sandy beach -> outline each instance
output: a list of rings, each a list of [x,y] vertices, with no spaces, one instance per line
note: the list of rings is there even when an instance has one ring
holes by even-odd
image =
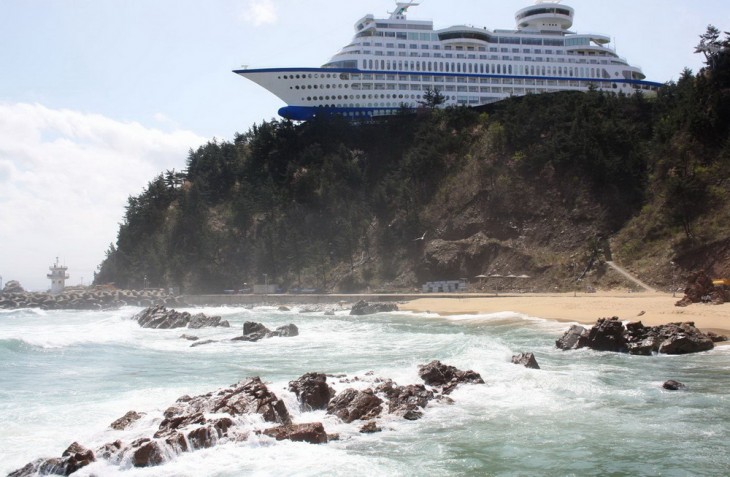
[[[698,328],[724,335],[730,335],[730,304],[718,305],[695,304],[684,308],[673,306],[681,297],[663,293],[640,293],[599,292],[588,294],[531,294],[488,296],[481,295],[473,298],[450,298],[441,296],[414,300],[400,306],[400,310],[437,313],[443,315],[466,314],[485,314],[509,311],[536,317],[564,322],[577,322],[583,324],[594,324],[598,318],[617,316],[623,320],[640,321],[645,325],[652,326],[674,322],[694,322]]]

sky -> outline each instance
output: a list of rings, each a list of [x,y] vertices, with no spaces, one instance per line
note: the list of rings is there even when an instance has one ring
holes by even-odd
[[[3,283],[17,279],[27,290],[42,291],[51,287],[46,275],[56,258],[69,269],[68,285],[88,284],[116,236],[129,196],[138,195],[156,175],[169,169],[184,170],[189,151],[213,139],[232,140],[236,132],[245,132],[253,125],[276,117],[282,102],[266,91],[231,72],[241,67],[319,67],[352,39],[354,23],[369,12],[383,19],[395,4],[389,0],[0,0],[0,237],[0,275]],[[644,70],[648,80],[660,82],[675,80],[686,66],[697,72],[703,59],[692,51],[709,23],[730,31],[730,3],[725,0],[653,0],[605,2],[575,0],[562,2],[576,9],[573,32],[606,34],[614,39],[618,54]],[[493,29],[513,29],[515,11],[534,2],[513,0],[424,0],[408,13],[411,19],[433,20],[436,28],[465,24]]]

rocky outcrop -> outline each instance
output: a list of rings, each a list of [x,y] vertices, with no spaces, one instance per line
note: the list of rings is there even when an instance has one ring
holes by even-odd
[[[91,289],[69,289],[59,294],[13,291],[0,294],[0,309],[37,308],[48,310],[93,310],[114,309],[126,306],[143,306],[147,307],[155,305],[178,306],[185,306],[184,300],[180,297],[170,295],[161,290],[115,290],[103,288],[95,288]]]
[[[128,411],[125,415],[118,419],[113,422],[110,426],[112,429],[119,430],[124,430],[143,417],[146,413],[138,413],[135,411]]]
[[[688,284],[685,290],[685,296],[674,305],[680,307],[685,307],[695,303],[708,303],[720,305],[730,301],[730,291],[724,286],[715,286],[711,278],[703,271],[699,271],[691,274],[688,278]]]
[[[652,327],[646,327],[640,322],[633,322],[625,326],[617,317],[599,319],[594,327],[589,330],[574,324],[556,343],[557,347],[564,350],[579,349],[585,347],[598,351],[624,352],[636,355],[650,355],[654,353],[673,354],[687,354],[711,350],[714,346],[713,339],[695,327],[693,322],[681,323],[674,323]]]
[[[536,359],[533,353],[521,353],[521,354],[513,356],[511,360],[513,364],[521,365],[527,368],[534,369],[540,369]]]
[[[327,414],[331,414],[340,418],[343,422],[348,423],[357,420],[367,420],[379,416],[382,411],[382,405],[383,401],[370,389],[362,391],[349,388],[340,393],[329,402],[327,409]]]
[[[416,420],[423,416],[423,410],[430,401],[434,399],[434,393],[420,384],[416,385],[398,386],[393,381],[389,380],[375,388],[376,392],[385,395],[388,401],[388,411],[389,413],[398,415],[408,420]]]
[[[556,341],[556,347],[563,350],[579,349],[585,346],[585,340],[587,337],[587,331],[583,326],[577,325],[572,325],[564,335]]]
[[[273,331],[272,331],[262,324],[254,322],[245,322],[243,326],[243,335],[232,339],[235,341],[244,341],[255,342],[265,338],[280,337],[289,337],[298,336],[298,329],[295,324],[290,324],[278,327]]]
[[[396,304],[388,303],[374,303],[370,304],[362,300],[360,300],[351,307],[350,315],[360,316],[387,312],[398,311],[398,307]]]
[[[164,329],[170,329],[187,327],[191,329],[199,329],[205,327],[230,327],[229,321],[221,320],[220,316],[208,316],[201,313],[193,315],[187,312],[179,312],[172,309],[168,310],[165,306],[157,305],[158,306],[149,307],[136,315],[132,318],[143,328]]]
[[[178,454],[214,447],[220,442],[245,440],[252,434],[269,436],[275,439],[321,444],[340,438],[337,434],[328,435],[320,422],[294,424],[285,405],[257,376],[219,390],[198,396],[182,396],[157,419],[147,422],[159,422],[156,431],[150,435],[137,436],[129,444],[117,439],[92,451],[74,443],[58,458],[38,459],[11,473],[11,477],[22,477],[40,475],[68,475],[96,460],[103,460],[112,465],[143,467],[161,465]],[[423,384],[400,386],[390,380],[374,377],[374,372],[367,372],[364,378],[354,377],[353,381],[361,382],[369,380],[378,386],[374,389],[359,390],[348,388],[332,398],[333,390],[326,382],[326,376],[319,373],[308,373],[288,385],[305,409],[327,409],[327,414],[336,416],[346,423],[366,421],[360,428],[361,433],[380,432],[377,420],[387,402],[387,412],[411,420],[420,418],[429,402],[436,399],[453,404],[452,399],[442,395],[437,396]],[[420,367],[428,384],[442,386],[448,391],[460,382],[483,382],[477,373],[459,370],[436,361]],[[129,411],[110,425],[113,430],[126,431],[145,414]],[[255,429],[257,421],[240,417],[257,413],[265,423],[274,423],[273,427]],[[261,330],[256,324],[248,326],[247,331]]]
[[[307,373],[296,380],[289,382],[288,389],[295,393],[302,409],[306,411],[326,409],[330,401],[335,394],[335,390],[326,383],[327,377],[321,373]]]
[[[96,460],[94,452],[74,442],[62,454],[61,458],[53,458],[39,459],[30,463],[23,467],[8,474],[8,477],[29,477],[39,475],[62,475],[67,476],[88,465]]]
[[[425,365],[419,366],[419,375],[424,381],[426,385],[441,388],[441,393],[447,395],[451,393],[461,383],[484,384],[484,381],[479,374],[471,370],[465,371],[458,370],[457,368],[443,364],[439,361],[434,361]]]
[[[297,442],[305,442],[313,444],[323,444],[328,442],[328,437],[321,423],[317,422],[316,423],[298,424],[290,424],[267,429],[263,431],[263,434],[274,438],[277,440],[289,440]]]

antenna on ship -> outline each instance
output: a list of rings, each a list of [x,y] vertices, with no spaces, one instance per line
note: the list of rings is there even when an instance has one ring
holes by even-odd
[[[397,19],[406,20],[406,13],[408,9],[412,6],[417,6],[421,4],[414,0],[412,0],[408,2],[400,2],[396,1],[396,9],[392,12],[387,12],[391,15],[389,19]]]

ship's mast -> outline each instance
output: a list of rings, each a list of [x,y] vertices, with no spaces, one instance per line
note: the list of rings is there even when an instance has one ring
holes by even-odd
[[[421,4],[414,0],[412,0],[408,2],[400,2],[396,1],[396,9],[392,12],[388,12],[390,15],[390,19],[406,20],[406,13],[408,9],[412,6],[417,6]]]

